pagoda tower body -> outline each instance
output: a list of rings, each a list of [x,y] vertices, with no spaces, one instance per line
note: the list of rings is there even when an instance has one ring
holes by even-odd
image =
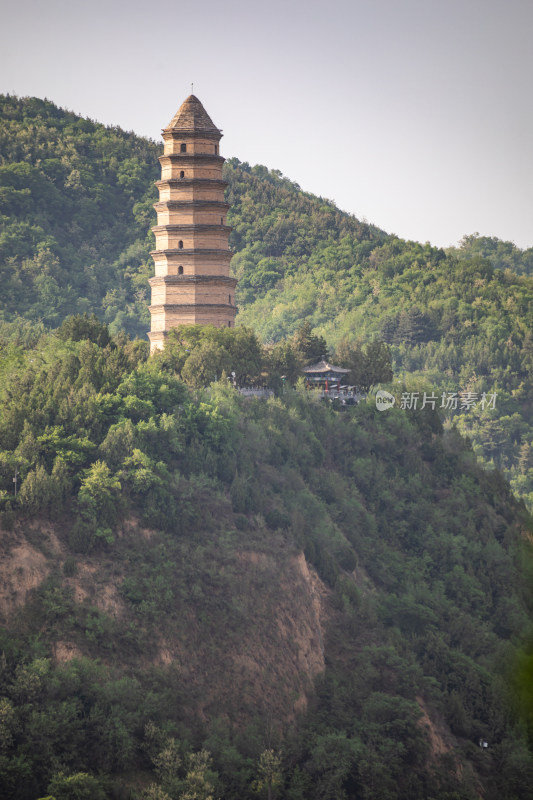
[[[214,124],[197,98],[192,94],[184,102],[162,134],[164,141],[164,153],[160,158],[162,179],[156,183],[159,190],[159,202],[154,205],[157,212],[157,225],[153,228],[157,248],[151,253],[155,263],[155,276],[149,280],[152,289],[150,338],[151,352],[164,347],[165,338],[171,329],[184,324],[210,324],[220,327],[234,327],[236,313],[235,300],[236,279],[229,277],[231,254],[227,241],[231,230],[226,223],[229,206],[224,199],[226,182],[222,180],[222,167],[225,159],[219,155],[219,142],[223,134]]]

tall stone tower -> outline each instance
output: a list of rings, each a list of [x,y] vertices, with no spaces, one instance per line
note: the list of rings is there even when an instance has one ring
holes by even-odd
[[[191,94],[184,102],[162,134],[164,141],[164,153],[160,158],[162,179],[156,184],[159,190],[159,202],[155,204],[158,224],[154,228],[156,247],[152,254],[155,264],[155,276],[149,280],[152,289],[150,342],[152,352],[162,348],[169,330],[181,324],[212,324],[218,327],[233,327],[236,315],[235,298],[236,279],[229,277],[230,250],[227,243],[231,229],[226,223],[229,206],[224,200],[224,190],[227,184],[222,178],[222,167],[225,159],[219,155],[219,142],[223,134],[214,124],[197,98]]]

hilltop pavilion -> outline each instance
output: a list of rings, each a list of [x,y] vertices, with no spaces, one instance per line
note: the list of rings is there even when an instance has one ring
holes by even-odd
[[[317,363],[304,368],[302,370],[305,376],[307,385],[322,388],[326,391],[335,388],[340,389],[342,381],[346,379],[346,377],[350,370],[340,367],[331,365],[324,358]]]

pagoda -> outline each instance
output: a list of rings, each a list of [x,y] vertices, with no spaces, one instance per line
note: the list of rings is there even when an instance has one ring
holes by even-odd
[[[198,99],[190,94],[163,132],[164,151],[159,160],[161,164],[161,180],[156,183],[159,191],[159,201],[155,205],[158,224],[153,228],[157,246],[151,254],[155,264],[155,276],[150,279],[152,294],[150,309],[152,330],[148,334],[153,352],[164,347],[165,338],[171,329],[184,324],[210,324],[220,327],[234,327],[236,314],[235,299],[236,279],[229,277],[229,266],[232,254],[227,246],[231,229],[227,224],[228,205],[223,198],[227,184],[222,178],[223,157],[219,153],[219,142],[223,133],[214,124]]]

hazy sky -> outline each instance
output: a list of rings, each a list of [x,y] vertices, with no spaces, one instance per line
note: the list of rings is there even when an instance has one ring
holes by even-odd
[[[334,200],[339,207],[401,236],[446,246],[475,231],[515,242],[519,247],[533,247],[533,0],[336,0],[200,1],[150,3],[145,0],[38,0],[0,0],[0,92],[45,97],[82,115],[159,140],[160,132],[189,93],[191,84],[217,126],[223,128],[222,154],[280,170],[306,190]]]

